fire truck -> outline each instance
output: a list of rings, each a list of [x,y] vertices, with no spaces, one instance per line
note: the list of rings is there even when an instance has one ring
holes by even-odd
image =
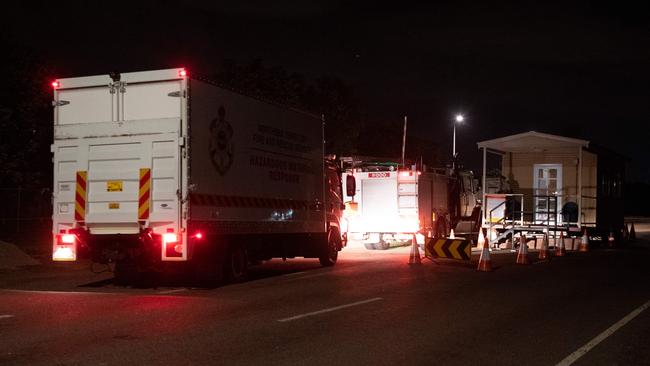
[[[362,157],[346,157],[341,159],[343,163],[344,174],[355,178],[355,196],[344,196],[346,208],[343,223],[344,229],[350,239],[361,240],[367,249],[387,249],[393,246],[410,244],[414,234],[421,245],[424,241],[424,237],[447,237],[453,228],[456,236],[462,236],[475,241],[479,230],[480,206],[477,183],[471,171],[454,169],[432,169],[420,164],[404,166],[392,160]],[[346,179],[342,179],[346,190]]]

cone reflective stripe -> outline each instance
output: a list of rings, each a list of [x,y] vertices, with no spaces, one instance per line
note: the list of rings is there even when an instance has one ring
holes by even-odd
[[[539,252],[538,259],[541,260],[550,260],[550,257],[548,252],[549,248],[548,241],[548,234],[545,233],[543,237],[542,242],[541,248]]]
[[[559,246],[556,242],[556,248],[555,255],[559,257],[565,256],[566,254],[566,250],[564,240],[564,235],[562,231],[560,234],[559,242]]]
[[[588,252],[589,250],[589,241],[586,227],[583,232],[583,237],[582,235],[581,241],[579,247],[579,251],[582,252]]]
[[[528,248],[526,243],[526,239],[525,235],[522,234],[520,240],[520,246],[517,257],[516,262],[516,264],[523,264],[525,265],[530,264],[528,257]]]
[[[610,231],[608,239],[608,247],[613,248],[615,245],[615,239],[613,234],[614,233]]]
[[[87,171],[77,171],[76,176],[76,183],[75,206],[75,221],[84,221],[85,219],[86,208],[87,194]]]
[[[150,208],[151,186],[151,169],[147,168],[140,169],[139,190],[138,213],[138,220],[147,220],[149,217]]]
[[[484,235],[483,234],[483,229],[479,229],[479,234],[477,244],[477,248],[483,249],[481,248],[488,247],[489,249],[489,245],[486,244],[486,240]]]
[[[490,255],[489,249],[489,245],[485,245],[485,240],[483,236],[482,229],[480,229],[479,240],[480,242],[480,238],[483,237],[484,244],[482,248],[481,254],[479,260],[477,271],[482,271],[487,272],[492,271]]]
[[[416,236],[417,235],[413,234],[412,241],[412,245],[408,264],[421,264],[421,260],[418,246]]]

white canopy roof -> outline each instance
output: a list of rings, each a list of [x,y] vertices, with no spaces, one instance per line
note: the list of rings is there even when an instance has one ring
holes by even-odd
[[[537,152],[554,151],[568,149],[574,149],[581,146],[586,148],[589,144],[589,141],[542,133],[534,131],[522,133],[484,141],[478,143],[478,148],[485,148],[505,152]]]

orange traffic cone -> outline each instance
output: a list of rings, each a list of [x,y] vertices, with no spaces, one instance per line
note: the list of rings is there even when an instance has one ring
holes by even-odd
[[[609,248],[613,248],[615,245],[615,239],[612,231],[610,231],[608,238],[608,246]]]
[[[408,263],[409,265],[414,264],[421,264],[421,261],[419,249],[417,242],[416,236],[417,235],[413,234],[412,241],[412,246],[409,258],[409,262]]]
[[[490,255],[489,249],[489,245],[488,245],[484,243],[479,260],[478,264],[477,271],[482,271],[487,272],[492,271]],[[481,231],[479,235],[479,243],[482,237],[485,243],[485,240],[482,233],[482,228]]]
[[[583,236],[581,237],[581,241],[579,247],[579,252],[588,252],[589,250],[589,240],[587,232],[587,231],[586,227],[583,232]]]
[[[538,257],[539,260],[550,260],[548,240],[548,235],[544,234],[542,241],[541,249],[540,249]]]
[[[451,239],[455,239],[455,236],[454,231],[452,228],[450,231],[450,234],[448,238]]]
[[[634,227],[634,223],[633,222],[630,224],[629,239],[630,240],[636,240],[636,235]]]
[[[624,240],[628,240],[629,238],[629,234],[628,227],[627,223],[624,224],[623,233],[623,238]]]
[[[520,246],[517,257],[516,262],[516,264],[521,264],[525,265],[530,264],[530,262],[528,258],[528,249],[525,235],[522,234],[520,238]]]
[[[478,249],[482,249],[485,247],[489,248],[489,243],[488,245],[485,237],[483,234],[483,229],[480,229],[477,243],[477,247]]]
[[[564,235],[562,231],[560,234],[559,242],[559,246],[557,242],[556,243],[555,247],[556,247],[555,255],[559,257],[565,256],[566,254],[566,250],[564,240]]]

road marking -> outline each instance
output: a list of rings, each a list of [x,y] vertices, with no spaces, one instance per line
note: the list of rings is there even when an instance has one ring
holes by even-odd
[[[557,364],[556,366],[566,366],[570,365],[611,335],[645,310],[650,307],[650,301],[647,301],[645,304],[634,310],[626,316],[610,327],[591,340],[586,344],[568,356]]]
[[[55,294],[113,294],[117,295],[122,293],[110,292],[99,292],[101,291],[94,292],[88,291],[84,292],[78,291],[62,291],[40,290],[30,290],[8,289],[0,289],[0,291],[12,292],[21,293],[32,293]]]
[[[4,315],[0,315],[0,319],[11,318],[15,316],[10,314],[6,314]]]
[[[338,310],[346,308],[364,304],[376,301],[382,300],[381,296],[375,298],[369,299],[352,303],[324,309],[294,316],[276,320],[279,322],[286,322],[295,320],[307,317],[321,314]]]
[[[307,271],[300,271],[298,272],[289,273],[284,275],[282,275],[286,277],[298,275],[305,273]]]
[[[322,273],[319,273],[311,275],[308,275],[300,277],[292,277],[284,281],[285,282],[291,282],[306,279],[312,278],[319,277],[331,274],[331,272],[326,272]]]
[[[168,294],[180,292],[187,291],[187,289],[175,289],[173,290],[169,290],[156,292],[159,294]]]

